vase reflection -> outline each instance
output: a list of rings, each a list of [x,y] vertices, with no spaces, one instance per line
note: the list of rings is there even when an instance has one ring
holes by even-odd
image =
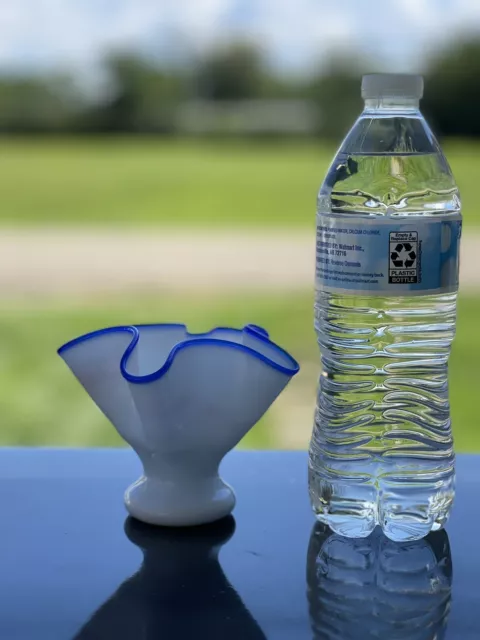
[[[128,539],[140,548],[144,556],[143,563],[137,572],[123,583],[117,590],[93,615],[76,636],[76,640],[97,640],[107,638],[118,640],[145,640],[163,638],[174,638],[179,640],[197,638],[225,639],[239,639],[249,638],[265,640],[265,635],[224,574],[218,558],[220,549],[233,535],[236,521],[230,516],[213,524],[187,528],[160,528],[147,525],[129,517],[124,525]]]

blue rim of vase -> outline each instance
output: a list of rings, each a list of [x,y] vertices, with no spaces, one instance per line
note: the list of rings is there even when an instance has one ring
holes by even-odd
[[[104,328],[77,337],[62,345],[57,351],[60,356],[70,349],[89,340],[111,333],[127,332],[131,334],[132,338],[121,359],[120,368],[122,376],[128,381],[135,384],[145,384],[159,379],[169,370],[177,354],[184,349],[205,345],[212,345],[231,348],[245,352],[262,361],[274,369],[291,377],[297,374],[300,368],[297,361],[285,350],[270,340],[268,332],[260,326],[251,323],[240,329],[228,327],[217,327],[207,332],[201,333],[190,333],[185,325],[180,323],[153,323],[150,324],[124,325]],[[185,330],[186,338],[174,345],[164,363],[157,371],[141,376],[132,374],[127,371],[128,360],[137,345],[140,338],[140,330],[149,328],[163,329],[180,328]],[[223,332],[248,333],[260,341],[266,343],[290,362],[291,366],[286,366],[269,358],[253,348],[228,340],[210,337],[213,333]]]

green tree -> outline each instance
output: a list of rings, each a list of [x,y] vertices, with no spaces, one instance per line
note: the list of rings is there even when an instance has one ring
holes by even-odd
[[[422,111],[425,115],[437,134],[447,136],[480,136],[480,95],[477,89],[480,72],[480,40],[476,39],[457,44],[444,50],[432,60],[426,75],[425,94],[422,104]]]
[[[151,63],[134,55],[112,55],[107,59],[106,66],[113,88],[110,96],[106,97],[101,104],[91,108],[83,123],[84,128],[107,132],[156,133],[172,133],[175,128],[175,110],[185,91],[185,80],[180,74],[160,69]]]
[[[206,100],[223,101],[234,101],[261,97],[266,80],[266,74],[262,58],[258,50],[250,45],[242,43],[236,43],[226,48],[215,50],[199,62],[195,75],[195,84],[197,96]]]
[[[326,67],[313,77],[309,83],[306,90],[308,96],[314,101],[317,111],[318,133],[325,138],[332,138],[338,141],[344,137],[363,108],[363,104],[361,96],[361,81],[362,71],[357,67],[352,68],[352,60],[334,59],[329,62]]]
[[[81,98],[75,91],[69,79],[64,77],[54,77],[50,78],[22,76],[5,76],[0,79],[0,132],[10,134],[26,133],[63,132],[70,127],[77,109],[81,108]]]

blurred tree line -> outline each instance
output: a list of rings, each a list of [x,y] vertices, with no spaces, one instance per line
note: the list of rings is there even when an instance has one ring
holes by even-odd
[[[177,114],[182,105],[191,102],[216,105],[241,104],[250,101],[304,101],[311,105],[315,114],[313,132],[322,137],[341,138],[361,109],[360,75],[367,70],[360,60],[353,64],[351,59],[333,59],[310,77],[295,79],[275,76],[269,69],[259,51],[250,45],[237,43],[210,53],[184,69],[170,69],[136,55],[127,53],[112,55],[105,60],[103,65],[109,80],[108,88],[92,99],[79,90],[73,78],[62,76],[45,77],[0,75],[0,134],[73,134],[88,133],[101,134],[116,133],[174,135],[182,132]],[[438,135],[445,136],[480,136],[480,120],[477,115],[480,105],[480,94],[474,90],[480,67],[480,41],[467,41],[439,53],[429,63],[422,109]]]

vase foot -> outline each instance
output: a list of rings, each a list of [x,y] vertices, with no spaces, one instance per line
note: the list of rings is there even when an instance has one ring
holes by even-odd
[[[232,488],[218,477],[189,483],[177,483],[143,476],[128,488],[124,497],[126,507],[131,516],[148,524],[171,527],[192,526],[210,523],[229,515],[235,507],[236,499]]]

